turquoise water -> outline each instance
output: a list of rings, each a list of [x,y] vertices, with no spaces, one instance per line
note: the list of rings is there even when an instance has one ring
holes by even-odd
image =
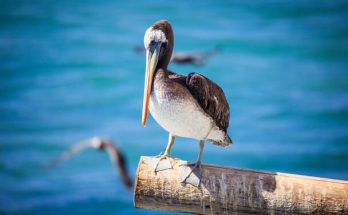
[[[139,155],[155,155],[164,151],[168,135],[150,116],[146,129],[140,126],[145,57],[133,51],[134,46],[142,45],[144,31],[156,20],[166,18],[172,23],[175,33],[175,51],[205,51],[220,47],[222,51],[207,62],[205,66],[195,66],[169,65],[172,70],[180,73],[199,72],[216,81],[224,90],[231,107],[231,118],[229,132],[236,143],[231,147],[222,149],[207,143],[203,159],[206,163],[335,178],[348,180],[348,3],[344,1],[290,1],[286,3],[271,1],[260,3],[253,1],[177,1],[169,2],[147,1],[40,1],[2,0],[0,8],[0,212],[10,214],[116,214],[120,213],[139,214],[149,214],[161,212],[134,209],[132,193],[123,188],[105,154],[91,150],[85,151],[52,170],[44,171],[39,167],[78,141],[95,135],[113,138],[127,155],[131,172],[134,177]],[[193,140],[178,138],[172,150],[172,155],[189,160],[196,159],[199,145]]]

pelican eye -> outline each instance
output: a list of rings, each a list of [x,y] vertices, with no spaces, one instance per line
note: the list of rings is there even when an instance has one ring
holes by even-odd
[[[167,42],[165,42],[161,44],[160,54],[162,57],[165,53],[167,48],[168,43],[167,45]]]
[[[150,46],[148,46],[150,50],[154,50],[156,43],[156,42],[152,40],[149,45]]]

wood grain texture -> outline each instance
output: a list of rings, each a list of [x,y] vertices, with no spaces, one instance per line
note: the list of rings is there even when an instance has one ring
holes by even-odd
[[[297,175],[278,173],[265,172],[246,169],[224,167],[213,165],[203,165],[203,172],[201,186],[197,187],[180,183],[179,175],[180,173],[179,159],[172,158],[173,168],[155,173],[152,167],[143,161],[150,157],[141,157],[136,175],[134,191],[134,207],[140,208],[171,211],[201,214],[348,214],[348,181],[337,180]]]

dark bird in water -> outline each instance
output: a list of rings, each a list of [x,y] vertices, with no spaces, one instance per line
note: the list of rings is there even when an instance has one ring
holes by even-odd
[[[230,114],[228,103],[222,90],[217,84],[202,75],[195,73],[184,75],[177,74],[167,69],[169,63],[172,55],[174,43],[174,37],[171,25],[165,20],[161,20],[152,25],[146,32],[144,38],[144,43],[146,51],[146,68],[143,105],[142,114],[142,125],[145,126],[149,108],[153,117],[165,130],[169,132],[169,139],[167,147],[164,154],[157,157],[153,164],[155,171],[171,168],[171,164],[169,159],[171,148],[174,142],[176,136],[191,138],[199,140],[200,149],[198,158],[196,163],[182,165],[189,171],[181,177],[182,182],[192,184],[198,186],[200,182],[202,153],[203,151],[205,140],[207,140],[218,146],[228,146],[233,142],[227,133]]]
[[[204,65],[207,59],[212,56],[218,53],[219,49],[217,48],[215,49],[210,51],[198,53],[193,53],[179,52],[172,55],[171,61],[178,64],[189,64],[200,65]]]
[[[171,61],[178,64],[187,64],[200,65],[204,65],[208,58],[218,53],[219,51],[218,47],[214,49],[209,51],[197,53],[182,52],[174,53],[172,54]],[[137,46],[135,47],[134,48],[135,52],[144,52],[146,51],[143,47]]]
[[[103,150],[107,152],[112,163],[116,168],[120,175],[122,181],[125,186],[129,189],[131,188],[133,184],[126,167],[126,160],[123,154],[115,144],[113,144],[111,140],[106,139],[97,137],[94,137],[89,139],[82,141],[74,145],[69,149],[64,152],[58,157],[46,165],[45,164],[45,168],[51,168],[55,166],[61,162],[69,158],[75,154],[85,149],[90,148],[94,148],[98,150]]]

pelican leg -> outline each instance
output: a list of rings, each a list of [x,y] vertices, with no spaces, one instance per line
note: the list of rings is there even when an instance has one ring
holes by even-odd
[[[169,158],[170,156],[170,152],[175,140],[175,136],[174,136],[171,134],[169,134],[169,138],[167,146],[164,154],[163,155],[159,155],[156,159],[155,163],[154,164],[154,170],[155,172],[163,170],[170,169],[172,168],[172,165]]]
[[[201,180],[201,176],[202,172],[201,163],[204,146],[204,140],[200,140],[200,149],[198,158],[196,162],[192,163],[187,163],[187,162],[180,165],[182,168],[180,171],[180,178],[182,183],[186,183],[191,184],[197,187],[199,186]]]

